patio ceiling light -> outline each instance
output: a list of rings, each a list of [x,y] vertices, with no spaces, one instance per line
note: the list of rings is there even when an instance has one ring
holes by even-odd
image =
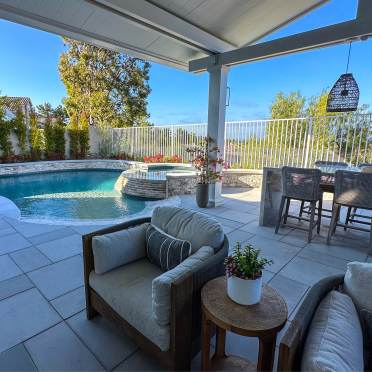
[[[346,73],[341,75],[332,88],[328,96],[327,103],[327,112],[343,112],[356,111],[358,106],[359,98],[359,87],[352,74],[348,72],[350,58],[351,46],[351,42],[350,42],[346,69]]]

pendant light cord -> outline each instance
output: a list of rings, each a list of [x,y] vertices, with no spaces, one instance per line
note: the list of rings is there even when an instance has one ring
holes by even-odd
[[[350,59],[351,51],[352,41],[350,41],[349,45],[348,56],[347,60],[346,73],[348,73]]]

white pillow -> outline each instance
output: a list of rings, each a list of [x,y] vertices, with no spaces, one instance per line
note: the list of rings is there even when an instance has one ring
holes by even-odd
[[[351,262],[347,264],[347,270],[344,279],[344,289],[347,294],[352,298],[356,306],[359,311],[365,309],[372,313],[372,263],[355,262]]]
[[[146,252],[145,233],[149,223],[145,223],[140,225],[108,234],[93,237],[92,242],[92,247],[94,258],[94,262],[95,272],[98,274],[103,274],[118,267],[129,263],[146,256]]]
[[[363,336],[357,312],[353,303],[350,297],[337,291],[331,291],[321,302],[318,307],[312,320],[306,341],[302,360],[301,371],[333,371],[337,372],[364,371],[363,348]]]

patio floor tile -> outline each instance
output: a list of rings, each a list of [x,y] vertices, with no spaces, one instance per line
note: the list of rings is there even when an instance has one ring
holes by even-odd
[[[49,301],[83,285],[83,264],[82,257],[79,255],[73,257],[31,272],[27,274]]]
[[[251,222],[240,227],[241,230],[246,231],[261,237],[269,238],[275,240],[279,240],[292,231],[292,229],[286,227],[282,228],[279,229],[278,234],[275,234],[275,228],[273,227],[269,227],[261,226],[256,222]]]
[[[237,229],[232,232],[227,234],[227,235],[229,242],[230,250],[234,248],[237,242],[239,242],[243,244],[244,243],[249,239],[253,237],[253,234],[242,230]]]
[[[332,241],[330,245],[314,243],[311,243],[306,246],[306,250],[311,250],[318,253],[322,253],[349,261],[355,261],[353,260],[361,261],[365,261],[367,256],[367,248],[361,248],[356,246],[354,241],[349,242],[340,242],[339,241],[337,245],[332,243]]]
[[[320,263],[325,265],[334,267],[341,270],[346,270],[346,266],[349,261],[337,257],[331,256],[323,252],[315,251],[311,249],[307,249],[307,245],[298,255],[300,257]]]
[[[55,311],[35,288],[31,289],[0,301],[0,327],[1,331],[0,344],[0,352],[12,347],[21,342],[58,323],[61,319]]]
[[[106,320],[99,315],[91,320],[87,320],[85,312],[80,312],[80,313],[67,320],[67,322],[73,330],[83,341],[106,369],[110,370],[115,367],[121,362],[132,354],[138,347],[114,324]]]
[[[4,256],[0,256],[0,281],[2,281],[22,274],[21,270],[18,267],[11,259],[8,255],[2,255]]]
[[[259,345],[258,347],[258,338],[252,337],[245,337],[231,332],[227,332],[226,337],[226,351],[228,354],[237,355],[241,357],[249,360],[254,363],[257,363]]]
[[[16,230],[10,226],[6,227],[0,227],[0,236],[4,236],[16,233]]]
[[[36,368],[25,348],[22,343],[0,354],[0,371],[4,372],[9,371],[15,371],[13,372],[20,371],[36,371]]]
[[[25,345],[33,360],[39,370],[48,371],[92,371],[103,370],[102,366],[98,362],[93,355],[65,323],[61,323],[34,337],[27,341]]]
[[[11,224],[14,228],[27,238],[57,230],[62,229],[65,227],[63,226],[54,225],[40,224],[30,223],[13,219],[11,218],[6,218],[7,222]]]
[[[295,257],[288,265],[281,270],[280,274],[289,278],[300,282],[310,286],[314,284],[323,278],[332,275],[343,273],[344,271],[309,260],[299,257]]]
[[[74,256],[82,252],[82,239],[80,235],[75,233],[75,234],[59,239],[46,242],[37,246],[38,249],[52,261],[55,262],[62,260],[66,258]]]
[[[99,230],[103,229],[108,226],[102,225],[83,225],[81,226],[71,226],[71,230],[72,229],[78,233],[78,234],[83,235]]]
[[[63,228],[49,232],[42,234],[30,237],[29,240],[35,245],[40,244],[58,239],[77,233],[71,228],[67,227]]]
[[[308,285],[304,284],[288,278],[284,277],[279,274],[274,277],[269,283],[269,287],[270,286],[277,290],[280,295],[284,298],[287,304],[288,314],[291,314],[304,295],[307,291],[309,287]]]
[[[158,371],[158,372],[162,371],[166,371],[155,359],[141,350],[136,352],[126,360],[124,361],[118,366],[113,371]]]
[[[86,305],[85,300],[85,291],[84,287],[80,287],[57,298],[50,302],[57,311],[64,319],[68,318],[84,309]]]
[[[257,216],[239,211],[234,210],[230,209],[219,214],[220,217],[231,220],[239,222],[245,224],[253,221],[257,219]]]
[[[12,296],[16,294],[24,291],[33,287],[35,286],[32,283],[26,275],[18,275],[20,276],[13,277],[4,281],[0,281],[0,301],[8,297]]]
[[[0,255],[3,254],[9,253],[15,251],[31,246],[31,243],[27,240],[21,235],[17,233],[7,235],[3,236],[0,237]]]
[[[15,252],[10,255],[17,264],[24,272],[28,272],[39,268],[47,265],[52,262],[35,247],[31,247],[26,249]]]
[[[299,252],[300,248],[283,243],[279,241],[273,241],[272,239],[264,238],[260,236],[254,236],[247,241],[252,244],[254,247],[261,250],[261,255],[269,259],[273,260],[273,264],[267,267],[268,270],[276,273],[282,269],[284,265],[285,265]]]

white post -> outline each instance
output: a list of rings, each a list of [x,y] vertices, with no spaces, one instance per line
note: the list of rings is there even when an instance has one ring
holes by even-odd
[[[222,155],[224,152],[225,130],[226,93],[227,89],[227,83],[228,67],[225,66],[216,65],[208,68],[209,76],[209,91],[208,114],[208,121],[207,136],[212,139],[211,147],[218,146]],[[209,189],[209,206],[214,207],[222,203],[221,192],[221,181],[210,184]]]

